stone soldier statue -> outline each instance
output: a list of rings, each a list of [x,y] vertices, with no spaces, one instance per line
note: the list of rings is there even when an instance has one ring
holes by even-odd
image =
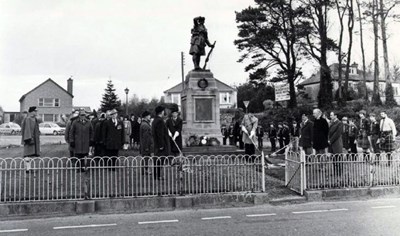
[[[194,23],[194,26],[191,31],[192,36],[191,39],[191,45],[190,49],[189,54],[192,55],[192,59],[194,64],[194,70],[200,70],[200,62],[201,56],[205,56],[205,49],[206,45],[212,48],[215,46],[211,44],[208,39],[208,35],[206,27],[204,25],[205,18],[200,16],[193,19]]]

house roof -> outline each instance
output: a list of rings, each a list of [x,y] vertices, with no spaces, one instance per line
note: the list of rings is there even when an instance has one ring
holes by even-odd
[[[217,79],[215,79],[217,84],[217,88],[221,91],[229,91],[236,90],[236,89],[228,85]],[[180,83],[176,85],[167,90],[164,91],[164,93],[180,93],[182,90],[182,83]]]
[[[318,70],[318,72],[314,74],[310,77],[298,84],[302,86],[316,84],[320,83],[320,73]],[[349,76],[349,81],[357,82],[362,81],[362,70],[357,70],[357,75],[351,74]],[[332,74],[332,80],[337,82],[338,78],[337,72],[338,68],[338,63],[335,63],[330,66]],[[366,81],[369,82],[373,82],[373,76],[371,73],[367,73],[366,76]],[[345,74],[343,72],[342,77],[343,82],[345,78]],[[385,82],[385,80],[380,78],[379,82]]]
[[[58,84],[55,82],[50,78],[48,79],[34,88],[35,89],[30,90],[29,92],[25,94],[20,98],[19,102],[22,102],[25,98],[26,96],[40,87],[48,82],[51,82],[61,89],[63,91],[69,95],[73,98],[74,96],[71,94],[66,90]]]

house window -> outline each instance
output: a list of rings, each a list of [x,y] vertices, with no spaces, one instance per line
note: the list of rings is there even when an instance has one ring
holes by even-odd
[[[60,105],[60,100],[57,98],[39,98],[39,107],[59,107]]]
[[[176,104],[180,106],[181,104],[181,94],[179,93],[175,93],[171,94],[171,102]]]
[[[224,92],[226,93],[220,93],[220,103],[223,104],[229,104],[231,103],[230,94],[229,92]]]

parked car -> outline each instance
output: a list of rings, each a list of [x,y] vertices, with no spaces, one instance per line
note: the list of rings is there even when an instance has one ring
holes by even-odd
[[[20,134],[21,132],[21,128],[18,124],[11,122],[7,123],[4,123],[0,125],[0,133],[3,134],[9,134],[13,135],[16,134]]]
[[[60,127],[60,126],[55,123],[51,122],[44,122],[39,124],[39,129],[40,133],[46,135],[46,134],[59,135],[63,135],[65,132],[65,128]]]

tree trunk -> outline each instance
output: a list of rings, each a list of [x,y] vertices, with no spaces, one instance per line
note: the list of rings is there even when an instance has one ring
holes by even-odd
[[[332,106],[332,80],[331,76],[330,69],[327,63],[327,53],[328,47],[327,43],[328,39],[327,32],[327,10],[327,6],[318,5],[318,10],[320,14],[317,15],[318,19],[320,42],[321,45],[320,50],[320,88],[318,98],[318,104],[320,108],[328,108]]]
[[[386,32],[386,25],[385,8],[383,0],[380,0],[380,11],[379,9],[380,14],[381,22],[380,21],[381,27],[382,43],[383,47],[383,51],[384,69],[386,85],[390,83],[391,83],[390,78],[390,73],[388,57],[387,37]]]
[[[379,105],[381,104],[379,87],[379,61],[378,36],[379,38],[378,31],[378,16],[377,12],[378,8],[378,0],[373,0],[372,13],[373,28],[374,38],[374,81],[373,92],[372,103],[375,105]]]
[[[343,105],[343,101],[344,101],[342,94],[342,50],[343,34],[344,28],[343,21],[343,17],[347,8],[344,8],[342,12],[340,7],[339,0],[335,0],[336,7],[338,15],[340,25],[338,49],[338,96],[337,101],[339,105]]]
[[[349,13],[348,16],[348,22],[347,27],[348,25],[349,42],[347,54],[347,59],[346,70],[345,79],[344,90],[345,92],[344,97],[344,101],[346,102],[348,98],[348,93],[349,75],[350,71],[351,55],[353,39],[354,18],[354,11],[353,0],[347,0],[346,4],[348,8]],[[350,1],[350,5],[348,5],[349,3]]]
[[[360,0],[357,0],[357,4],[359,20],[360,34],[360,43],[362,58],[362,64],[363,72],[362,70],[363,79],[362,84],[363,82],[362,90],[362,94],[365,100],[367,101],[369,100],[368,96],[368,92],[366,84],[366,72],[365,55],[363,39],[363,29],[362,22],[361,5],[359,1]]]

